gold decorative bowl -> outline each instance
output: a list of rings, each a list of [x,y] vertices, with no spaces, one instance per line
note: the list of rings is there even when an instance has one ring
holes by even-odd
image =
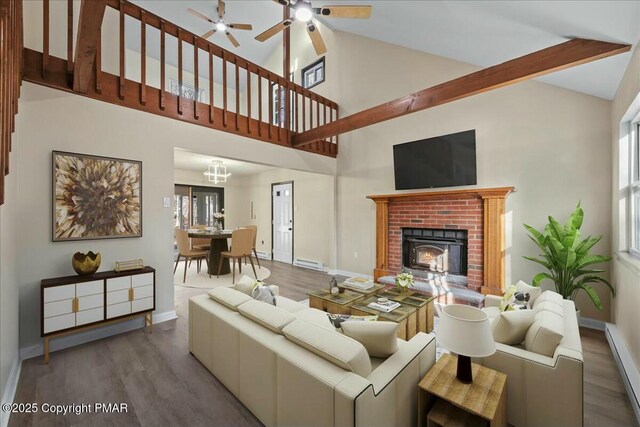
[[[101,257],[100,253],[94,253],[90,251],[86,254],[79,252],[75,253],[72,258],[72,265],[77,274],[83,276],[91,275],[95,273],[98,269],[101,263]]]

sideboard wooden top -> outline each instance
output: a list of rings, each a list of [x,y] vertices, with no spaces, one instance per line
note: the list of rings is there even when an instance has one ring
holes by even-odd
[[[377,202],[380,201],[384,201],[425,200],[431,198],[451,197],[462,196],[477,196],[484,199],[487,198],[506,198],[508,194],[515,191],[515,187],[499,187],[495,188],[480,188],[466,189],[450,190],[434,191],[407,193],[401,193],[381,195],[369,195],[368,198]]]
[[[62,285],[66,284],[86,282],[120,277],[155,272],[154,268],[147,266],[142,269],[117,272],[114,270],[99,272],[89,276],[83,276],[77,275],[54,278],[45,279],[41,281],[41,286],[45,287]]]

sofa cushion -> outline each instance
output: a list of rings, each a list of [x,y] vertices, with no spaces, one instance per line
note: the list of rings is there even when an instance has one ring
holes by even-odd
[[[525,338],[525,348],[529,351],[550,357],[553,356],[556,348],[560,343],[564,334],[564,318],[548,310],[537,311],[533,323],[527,332]]]
[[[291,313],[294,313],[309,307],[305,305],[282,296],[276,296],[276,306],[277,306]]]
[[[516,283],[516,287],[517,291],[524,293],[529,293],[530,297],[529,303],[529,307],[532,307],[537,298],[542,294],[542,289],[539,287],[532,286],[528,284],[521,280]]]
[[[232,289],[236,290],[245,294],[251,296],[253,290],[256,284],[256,280],[244,274],[238,281]]]
[[[554,303],[558,305],[562,308],[563,304],[563,299],[561,295],[553,291],[547,290],[540,295],[536,300],[532,307],[535,308],[540,304],[546,301]]]
[[[397,335],[398,323],[383,321],[350,321],[348,320],[341,323],[341,328],[345,335],[358,341],[364,346],[371,357],[385,358],[390,356],[398,350]]]
[[[292,314],[284,310],[270,304],[255,300],[250,300],[238,306],[238,311],[244,316],[277,333],[282,334],[282,329],[287,325],[296,319]]]
[[[346,370],[351,371],[360,376],[367,377],[371,372],[371,363],[365,347],[356,340],[301,319],[297,319],[286,326],[282,331],[289,340],[308,350],[330,362]]]
[[[305,308],[292,314],[298,319],[302,319],[335,332],[335,329],[324,311],[312,308]]]
[[[224,287],[220,287],[212,289],[208,293],[209,297],[215,301],[226,306],[234,311],[238,311],[237,308],[239,305],[251,300],[251,297],[243,293],[230,288]]]
[[[545,310],[550,311],[564,318],[564,310],[563,306],[551,301],[547,300],[546,301],[542,301],[536,305],[533,311],[537,312]]]
[[[492,323],[493,338],[497,342],[509,345],[515,345],[523,342],[528,330],[534,322],[536,311],[525,309],[515,310],[502,312]]]

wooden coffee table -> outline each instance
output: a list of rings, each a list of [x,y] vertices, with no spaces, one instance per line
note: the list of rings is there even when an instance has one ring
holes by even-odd
[[[417,328],[417,312],[416,307],[401,303],[401,306],[389,313],[382,312],[368,307],[368,304],[377,300],[378,296],[371,296],[373,297],[364,298],[351,304],[351,315],[377,315],[379,320],[390,321],[395,322],[399,324],[398,331],[398,337],[404,340],[409,340],[416,334]]]
[[[350,291],[346,291],[342,293],[332,294],[327,290],[323,290],[308,293],[309,299],[309,306],[333,314],[343,314],[347,315],[352,314],[350,305],[365,297],[363,294]]]
[[[361,290],[348,287],[344,286],[344,282],[338,284],[338,286],[341,290],[358,293],[363,295],[367,297],[382,293],[386,290],[386,285],[382,284],[374,283],[373,287],[365,290]]]
[[[429,333],[433,331],[434,327],[434,302],[437,298],[434,296],[430,296],[412,291],[407,291],[403,292],[397,288],[387,288],[380,296],[384,296],[394,301],[400,302],[407,305],[415,307],[417,311],[417,332],[422,332]]]

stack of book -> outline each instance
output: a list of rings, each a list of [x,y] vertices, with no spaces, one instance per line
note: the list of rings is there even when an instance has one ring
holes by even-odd
[[[373,288],[374,284],[372,280],[362,277],[352,277],[344,281],[342,285],[347,288],[358,290],[367,290]]]
[[[399,307],[400,307],[401,304],[397,302],[393,301],[389,301],[385,303],[380,303],[375,301],[368,304],[368,307],[382,312],[388,313],[394,310]]]

